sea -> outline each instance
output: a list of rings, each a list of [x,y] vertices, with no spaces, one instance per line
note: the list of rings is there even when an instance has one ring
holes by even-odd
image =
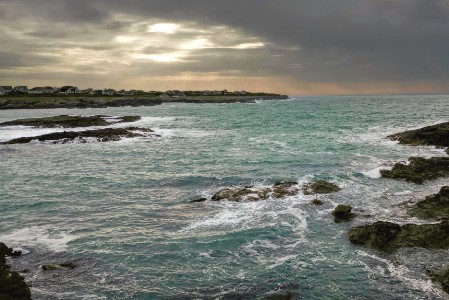
[[[386,138],[389,134],[449,121],[449,95],[404,95],[399,96],[336,96],[292,97],[287,100],[265,100],[251,103],[208,104],[166,103],[157,106],[84,109],[0,110],[0,122],[23,118],[69,115],[143,116],[131,126],[152,128],[159,136],[128,138],[117,142],[53,144],[35,142],[21,145],[0,145],[0,241],[23,252],[24,256],[7,260],[14,270],[20,271],[30,285],[34,299],[446,299],[447,295],[427,276],[426,269],[448,265],[449,251],[406,248],[391,255],[351,244],[346,236],[351,227],[383,220],[402,224],[423,222],[407,215],[407,206],[437,191],[448,183],[446,178],[420,184],[381,178],[379,171],[414,156],[429,157],[446,155],[443,149],[427,146],[413,147],[399,144]],[[256,202],[214,202],[190,203],[194,198],[211,196],[223,188],[252,185],[262,187],[281,181],[297,181],[298,187],[317,180],[325,180],[335,183],[343,189],[339,192],[325,195],[299,195]],[[12,126],[0,128],[0,141],[70,129],[48,129]],[[347,223],[335,223],[331,213],[338,204],[350,204],[358,217]],[[77,264],[74,270],[43,271],[42,264],[68,262]],[[316,197],[325,203],[321,207],[309,204]],[[130,124],[114,124],[116,128]]]

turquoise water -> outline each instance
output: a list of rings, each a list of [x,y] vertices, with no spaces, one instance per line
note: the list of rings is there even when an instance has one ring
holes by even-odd
[[[144,117],[134,125],[154,129],[161,137],[127,139],[113,143],[0,145],[0,241],[24,250],[28,254],[10,262],[16,270],[29,269],[24,276],[32,285],[33,297],[39,299],[262,299],[270,295],[292,293],[295,299],[440,299],[445,297],[426,275],[425,268],[447,260],[448,251],[432,252],[416,249],[404,249],[392,256],[351,245],[346,236],[349,227],[379,220],[389,220],[401,223],[419,220],[408,219],[401,202],[419,199],[438,190],[448,180],[439,180],[421,185],[379,178],[379,169],[391,167],[395,162],[413,155],[428,156],[445,155],[441,148],[401,146],[384,138],[387,134],[449,120],[448,96],[380,96],[342,97],[298,97],[285,101],[265,101],[254,104],[164,104],[159,106],[131,108],[28,110],[0,111],[0,122],[20,118],[72,114],[140,115]],[[308,203],[316,197],[303,195],[259,202],[231,203],[188,203],[197,196],[209,196],[224,187],[253,184],[263,186],[282,180],[296,180],[301,184],[324,178],[343,187],[341,192],[320,197],[326,205],[315,207]],[[348,224],[335,224],[331,215],[333,208],[340,203],[351,204],[360,217]],[[26,135],[31,136],[54,130],[8,127],[0,129],[0,141]],[[79,267],[71,271],[43,272],[38,266],[52,261],[74,261]]]

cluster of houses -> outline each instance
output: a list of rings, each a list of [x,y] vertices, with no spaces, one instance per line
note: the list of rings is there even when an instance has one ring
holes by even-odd
[[[90,88],[82,90],[74,86],[64,86],[59,88],[47,86],[41,87],[35,87],[30,89],[26,86],[0,86],[0,96],[13,93],[17,94],[78,94],[93,95],[114,96],[137,95],[141,95],[145,94],[165,96],[177,98],[188,96],[213,95],[244,95],[248,93],[245,91],[239,91],[229,92],[226,90],[187,91],[171,90],[165,92],[155,91],[144,92],[143,90],[125,90],[123,89],[118,91],[113,89],[108,88],[100,90]]]

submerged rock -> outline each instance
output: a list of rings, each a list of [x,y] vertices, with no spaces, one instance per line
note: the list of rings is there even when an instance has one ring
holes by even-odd
[[[443,289],[446,293],[449,293],[449,268],[441,270],[427,270],[427,272],[432,279],[433,280],[441,284],[441,285]]]
[[[425,200],[420,201],[410,208],[409,212],[412,216],[424,219],[444,219],[449,218],[449,186],[443,186],[437,194],[426,197]]]
[[[1,144],[21,144],[28,143],[34,140],[56,144],[62,143],[63,144],[76,141],[82,143],[86,143],[93,139],[99,142],[117,141],[123,138],[144,137],[154,132],[150,129],[144,128],[129,127],[127,128],[108,128],[95,130],[77,131],[70,131],[58,132],[32,137],[23,137],[0,143]]]
[[[426,224],[422,225],[408,224],[401,226],[395,223],[378,221],[373,224],[355,227],[350,229],[348,235],[351,243],[365,246],[389,253],[393,253],[398,249],[402,247],[417,247],[431,249],[444,249],[449,247],[449,222],[445,221],[435,224]]]
[[[305,185],[303,188],[303,192],[307,195],[315,193],[322,194],[327,194],[340,191],[342,189],[336,185],[336,184],[322,180],[318,181],[310,184]]]
[[[199,198],[197,198],[190,200],[190,203],[198,203],[207,201],[207,198],[201,197]]]
[[[430,145],[444,147],[449,147],[449,121],[444,123],[438,124],[421,128],[416,130],[412,130],[400,133],[394,134],[389,136],[390,139],[398,141],[402,144],[417,145]]]
[[[311,205],[320,206],[324,204],[324,201],[317,199],[315,199],[310,202]]]
[[[402,162],[395,164],[391,170],[381,170],[381,175],[386,178],[399,179],[404,179],[418,184],[422,184],[426,180],[430,180],[435,179],[441,177],[449,176],[449,157],[433,157],[429,159],[418,157],[410,157],[410,163],[406,164]]]
[[[77,267],[76,266],[73,262],[65,262],[63,263],[54,263],[46,264],[42,266],[42,269],[46,271],[57,270],[71,270]]]
[[[298,194],[299,190],[296,182],[281,182],[276,184],[272,187],[267,187],[259,188],[252,186],[239,187],[231,188],[226,188],[217,192],[212,196],[211,201],[220,201],[225,200],[238,202],[243,201],[254,201],[265,200],[269,198],[280,198],[289,196],[293,196]]]
[[[47,128],[54,128],[58,127],[67,128],[85,127],[98,126],[107,126],[113,123],[133,122],[137,121],[142,118],[138,116],[134,116],[114,117],[101,115],[91,116],[77,116],[61,115],[59,116],[48,117],[42,118],[35,118],[21,119],[0,123],[0,126],[29,126]]]
[[[0,242],[0,299],[31,299],[31,292],[28,286],[25,282],[23,277],[19,275],[19,273],[10,270],[10,267],[6,263],[5,256],[17,256],[18,252],[13,251],[13,249],[9,248],[4,244]]]
[[[332,213],[333,217],[334,215],[334,220],[336,223],[347,222],[353,219],[355,216],[356,215],[351,212],[352,211],[352,207],[349,205],[341,205],[341,204],[337,206]]]

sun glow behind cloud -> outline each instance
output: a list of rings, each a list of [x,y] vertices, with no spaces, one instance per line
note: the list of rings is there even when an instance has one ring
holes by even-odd
[[[175,34],[179,26],[178,24],[170,23],[155,23],[157,24],[149,25],[148,28],[148,32],[153,33],[154,33]]]

